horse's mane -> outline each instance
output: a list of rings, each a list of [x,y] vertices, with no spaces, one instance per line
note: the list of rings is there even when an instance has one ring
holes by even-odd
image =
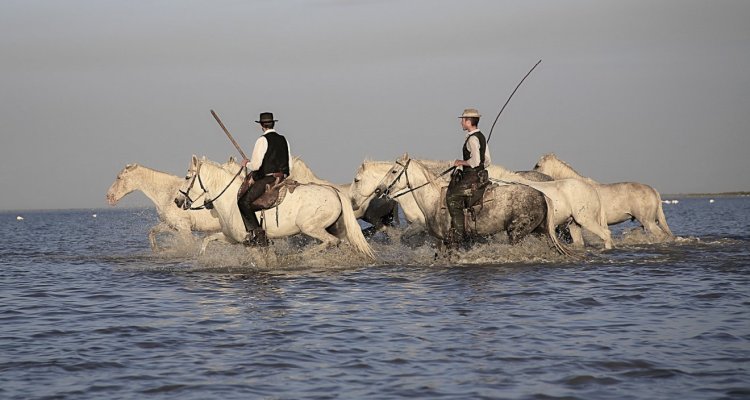
[[[136,163],[128,164],[117,174],[120,176],[125,172],[128,171],[133,171],[138,168],[145,170],[145,172],[149,173],[153,175],[159,174],[160,175],[165,175],[171,177],[179,178],[178,176],[149,167]]]
[[[200,159],[203,166],[209,165],[207,166],[215,167],[216,170],[215,172],[213,169],[204,170],[201,166],[201,172],[205,171],[212,177],[216,175],[216,171],[220,173],[229,175],[238,172],[235,170],[231,172],[233,161],[231,160],[225,164],[221,164],[212,160],[211,160],[204,157]],[[238,169],[239,164],[234,163]]]

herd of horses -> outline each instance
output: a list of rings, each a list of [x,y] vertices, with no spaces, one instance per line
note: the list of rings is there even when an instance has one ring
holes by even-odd
[[[449,178],[445,173],[452,166],[450,161],[416,160],[405,154],[393,162],[365,161],[358,168],[352,183],[340,185],[318,178],[300,158],[294,157],[290,177],[279,186],[280,196],[275,206],[257,213],[270,239],[286,237],[301,233],[318,240],[324,249],[346,240],[357,252],[369,258],[376,258],[357,220],[363,219],[378,228],[400,207],[408,223],[403,238],[423,231],[435,238],[439,247],[448,235],[451,220],[444,200]],[[586,230],[603,240],[605,250],[613,247],[609,226],[630,220],[638,221],[646,232],[659,242],[673,238],[663,212],[660,194],[648,185],[632,182],[604,184],[583,176],[553,154],[546,154],[540,158],[532,171],[510,171],[497,165],[488,167],[489,183],[481,200],[465,211],[472,235],[487,236],[505,233],[512,245],[533,233],[547,236],[555,249],[563,255],[573,254],[568,244],[558,238],[560,229],[567,229],[574,249],[586,246],[581,230]],[[235,196],[244,179],[244,168],[232,157],[224,164],[192,156],[186,177],[179,177],[136,164],[128,164],[118,175],[106,194],[108,204],[114,205],[127,194],[140,190],[154,203],[160,222],[149,231],[149,242],[154,251],[159,250],[157,235],[166,232],[174,233],[184,239],[192,238],[192,232],[207,232],[200,247],[203,254],[210,242],[218,240],[234,244],[241,244],[246,234]]]

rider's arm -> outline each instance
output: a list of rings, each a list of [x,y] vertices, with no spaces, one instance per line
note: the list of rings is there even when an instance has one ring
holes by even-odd
[[[252,154],[249,162],[247,166],[250,171],[257,171],[260,167],[268,147],[268,143],[265,137],[261,136],[256,140]]]
[[[291,153],[290,145],[289,144],[287,140],[288,158],[288,160],[289,172],[291,176],[293,165],[293,159]]]

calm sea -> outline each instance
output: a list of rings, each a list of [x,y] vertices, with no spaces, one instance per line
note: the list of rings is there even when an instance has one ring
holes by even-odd
[[[499,239],[450,258],[438,257],[429,245],[400,241],[397,230],[372,240],[380,261],[373,266],[344,247],[323,252],[299,239],[277,241],[266,255],[237,246],[211,245],[206,255],[197,255],[198,242],[184,244],[162,236],[166,250],[152,254],[145,236],[157,217],[151,209],[112,209],[0,213],[0,399],[118,399],[163,398],[198,399],[351,399],[355,398],[498,399],[750,399],[750,197],[720,197],[711,203],[708,198],[687,198],[664,206],[669,224],[679,239],[669,243],[652,243],[630,224],[615,230],[617,248],[606,252],[591,247],[582,259],[564,259],[554,253],[544,239],[531,238],[512,248]]]

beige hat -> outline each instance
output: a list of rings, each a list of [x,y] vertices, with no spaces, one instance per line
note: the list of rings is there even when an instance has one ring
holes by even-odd
[[[457,118],[480,118],[481,116],[478,111],[478,110],[472,108],[468,108],[464,110],[463,114],[459,117]]]

